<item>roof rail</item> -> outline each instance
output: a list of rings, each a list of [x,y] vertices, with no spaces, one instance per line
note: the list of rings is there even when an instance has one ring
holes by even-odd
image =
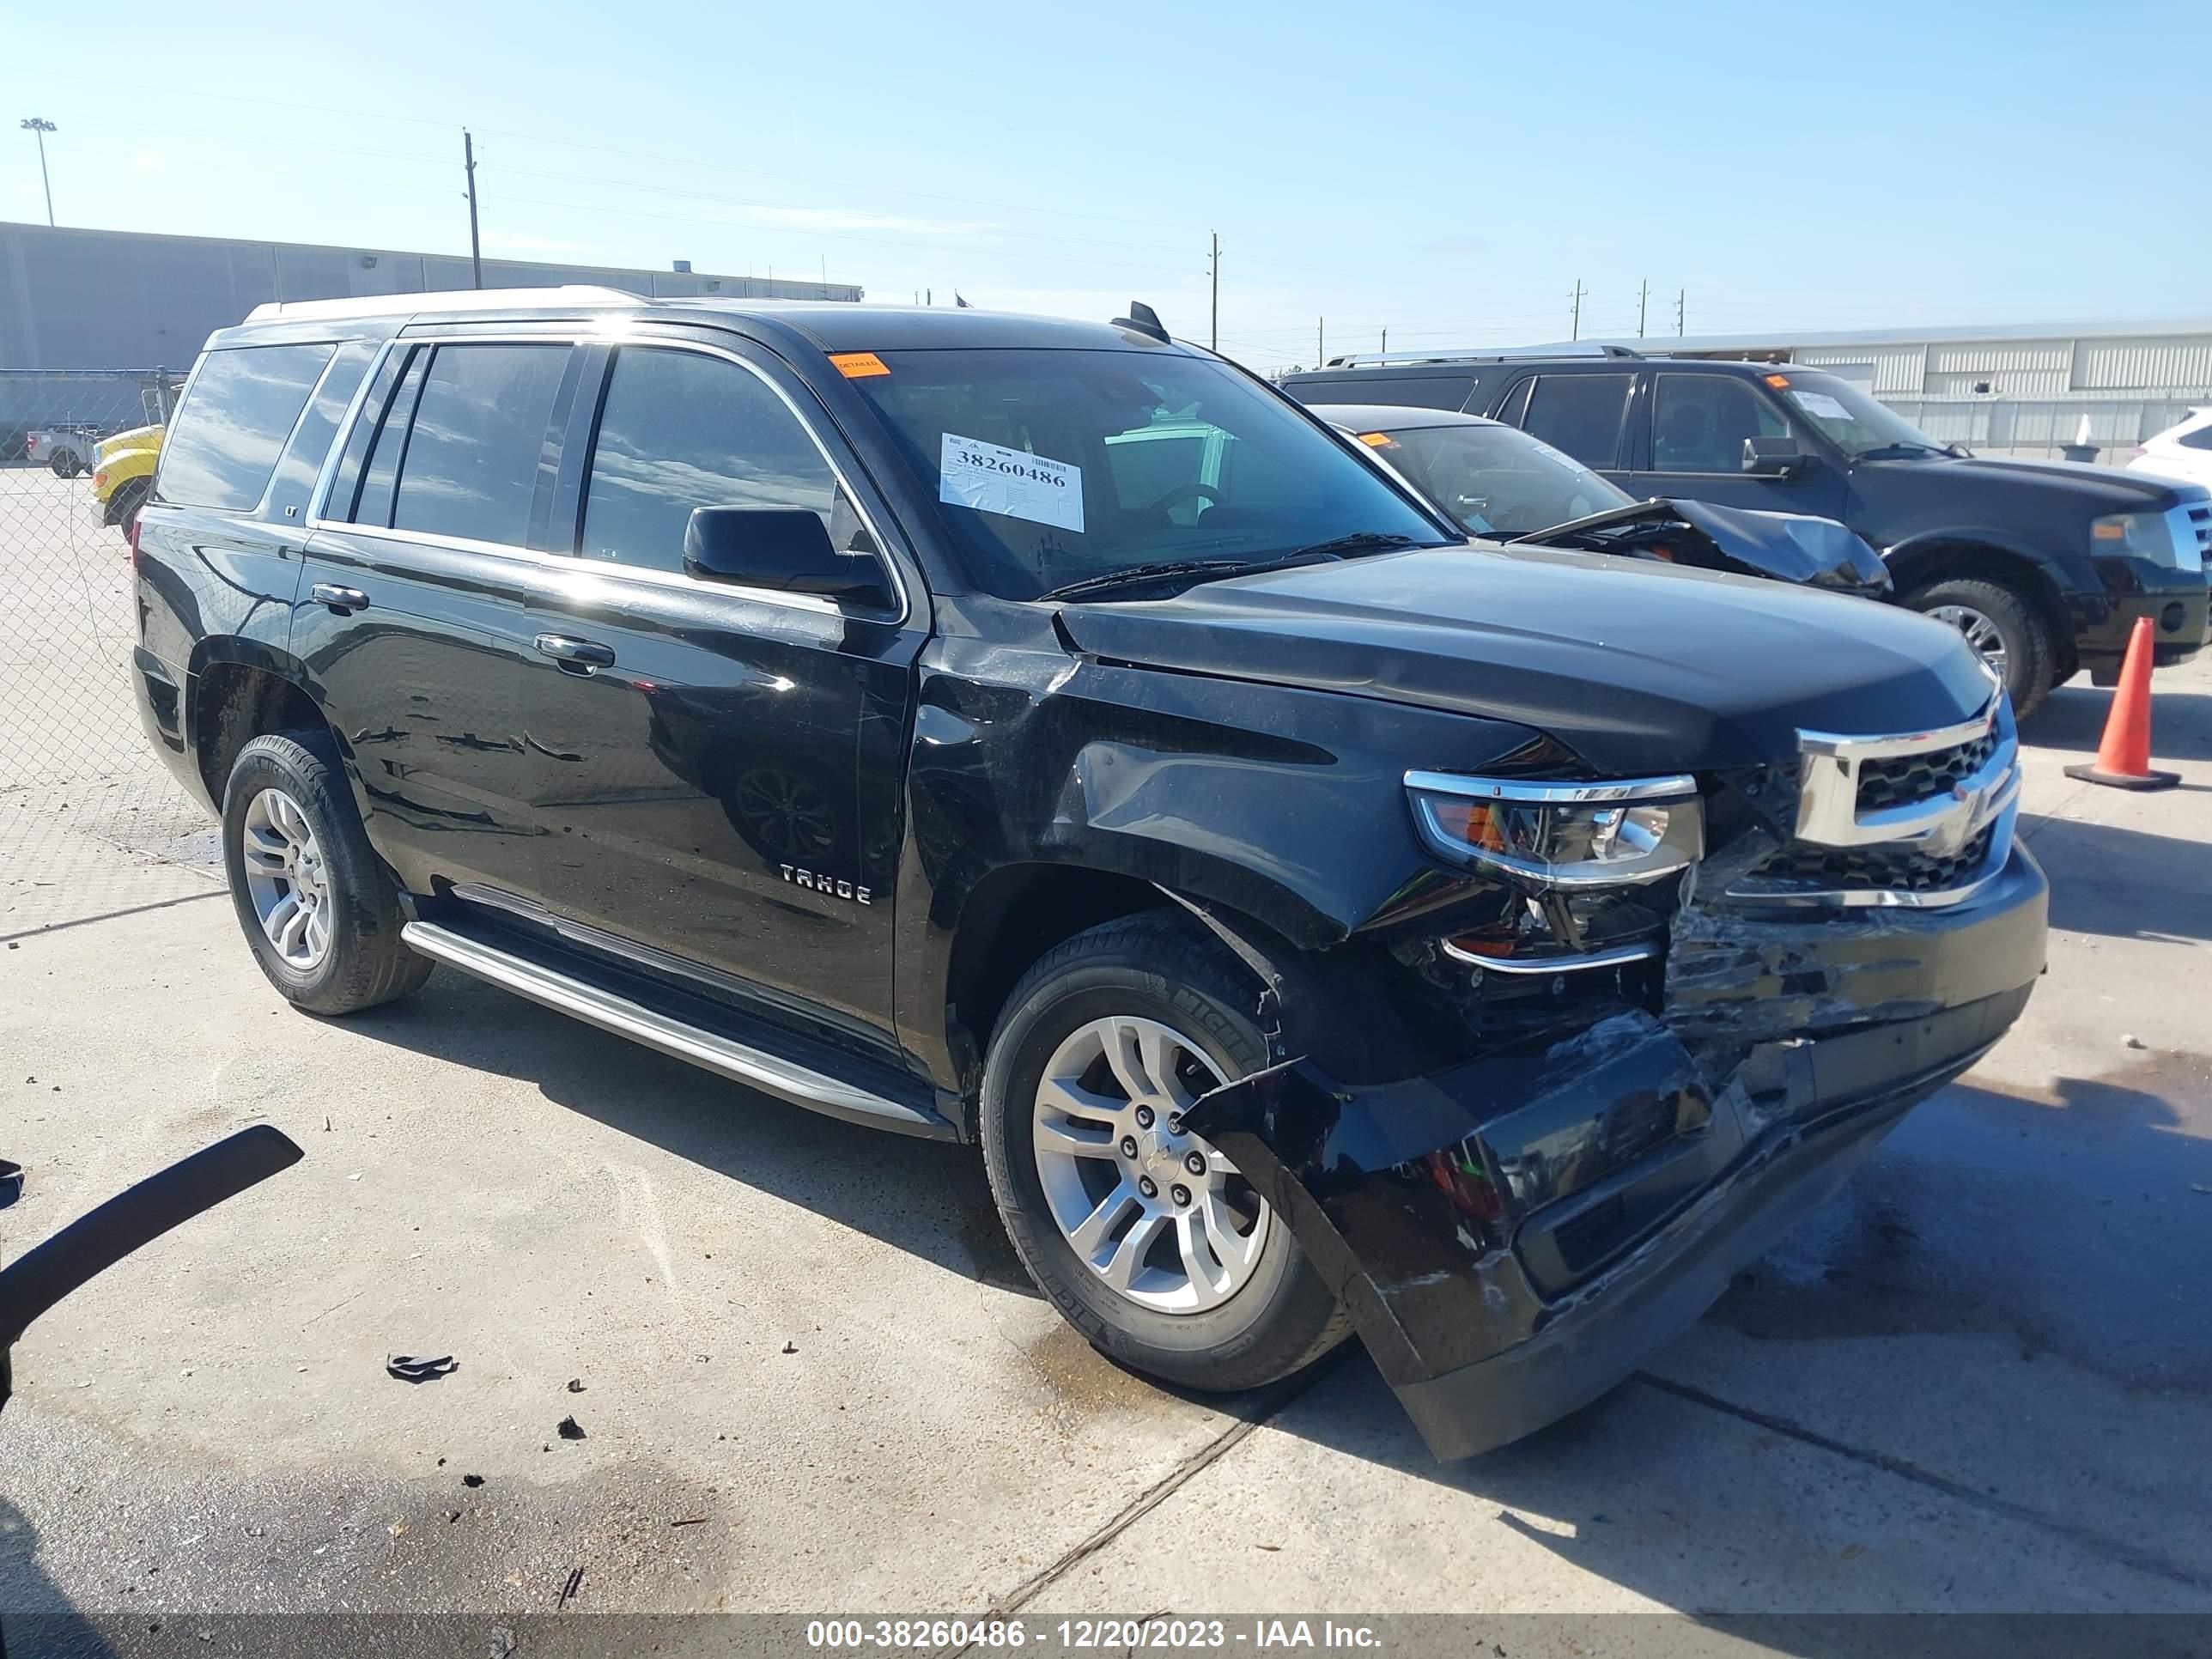
[[[1532,357],[1589,356],[1639,359],[1645,354],[1621,345],[1571,343],[1565,344],[1509,347],[1486,351],[1455,350],[1342,355],[1328,359],[1323,367],[1329,368],[1383,366],[1449,365],[1460,363],[1504,362]]]
[[[602,285],[574,284],[555,286],[470,290],[430,290],[312,301],[264,302],[248,313],[247,321],[363,318],[427,312],[452,312],[535,307],[580,307],[650,303],[649,296]]]

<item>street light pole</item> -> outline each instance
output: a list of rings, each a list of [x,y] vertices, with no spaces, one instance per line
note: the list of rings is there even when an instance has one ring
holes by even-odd
[[[45,134],[58,131],[57,125],[40,118],[27,118],[19,123],[22,130],[33,131],[37,138],[43,187],[49,225],[52,228],[55,223],[44,143]]]

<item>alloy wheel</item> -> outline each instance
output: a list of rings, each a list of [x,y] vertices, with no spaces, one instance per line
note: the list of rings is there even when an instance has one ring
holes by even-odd
[[[1091,1021],[1066,1036],[1048,1061],[1038,1085],[1033,1116],[1034,1155],[1047,1205],[1061,1233],[1089,1270],[1124,1298],[1158,1312],[1190,1315],[1218,1307],[1249,1283],[1262,1255],[1272,1217],[1268,1207],[1223,1153],[1182,1127],[1182,1114],[1221,1079],[1198,1045],[1166,1025],[1137,1017],[1111,1017]]]
[[[266,938],[288,967],[309,973],[319,965],[329,951],[333,900],[321,848],[310,820],[298,804],[281,789],[264,788],[247,805],[241,832],[244,877],[248,896]]]
[[[2003,636],[1996,623],[1984,612],[1966,605],[1947,604],[1932,607],[1925,614],[1957,628],[2002,683],[2009,684],[2008,673],[2009,655]]]

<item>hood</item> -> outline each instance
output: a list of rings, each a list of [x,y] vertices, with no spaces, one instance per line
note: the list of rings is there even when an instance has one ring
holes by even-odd
[[[1957,630],[1897,607],[1762,580],[1584,553],[1469,546],[1381,555],[1201,584],[1171,599],[1066,605],[1059,614],[1068,636],[1085,653],[1146,665],[1373,696],[1521,723],[1565,742],[1602,774],[1620,776],[1795,761],[1799,728],[1853,734],[1908,732],[1965,720],[1988,702],[1993,684]]]
[[[1608,540],[1632,537],[1637,546],[1657,549],[1650,533],[1679,524],[1704,538],[1717,563],[1752,574],[1870,597],[1886,595],[1893,586],[1887,567],[1865,539],[1833,519],[1729,507],[1694,501],[1661,498],[1609,511],[1510,539],[1517,545],[1579,546],[1605,551]],[[1692,556],[1682,562],[1704,567],[1708,562]]]
[[[1973,457],[1856,462],[1853,471],[1881,470],[1953,477],[1956,488],[1989,481],[2009,490],[2039,489],[2087,517],[2127,512],[2167,510],[2202,494],[2202,488],[2137,472],[2086,463]]]
[[[118,433],[100,441],[95,448],[95,459],[104,461],[129,450],[160,447],[166,429],[162,424],[154,424]]]

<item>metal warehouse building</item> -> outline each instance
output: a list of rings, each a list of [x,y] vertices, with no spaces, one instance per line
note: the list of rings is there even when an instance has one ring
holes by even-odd
[[[211,331],[239,323],[254,306],[265,302],[470,289],[475,285],[468,257],[0,223],[0,453],[26,425],[79,420],[112,423],[117,383],[106,372],[187,369]],[[556,264],[487,258],[482,263],[483,287],[600,284],[653,296],[721,295],[859,301],[863,290],[855,285],[699,273]]]
[[[1960,442],[1985,455],[2054,458],[2075,440],[2085,415],[2100,463],[2123,465],[2136,446],[2212,399],[2212,320],[1698,337],[1583,342],[1679,356],[1799,363],[1852,380],[1939,441]]]

